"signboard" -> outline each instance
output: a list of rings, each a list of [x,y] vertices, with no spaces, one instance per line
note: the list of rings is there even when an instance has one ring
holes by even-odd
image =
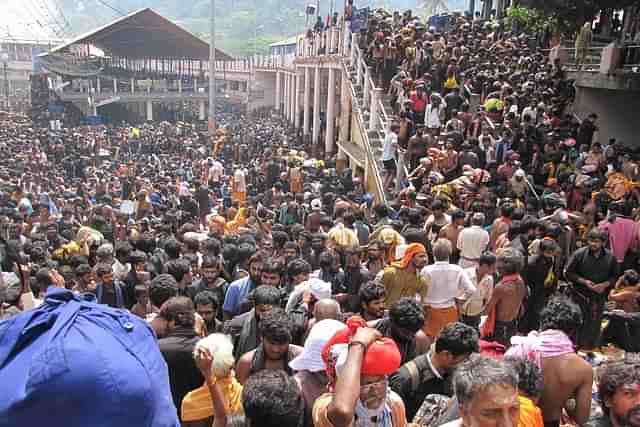
[[[368,24],[369,9],[368,7],[364,8],[357,9],[354,7],[352,18],[350,24],[350,28],[352,33],[359,33],[362,29],[366,29]]]

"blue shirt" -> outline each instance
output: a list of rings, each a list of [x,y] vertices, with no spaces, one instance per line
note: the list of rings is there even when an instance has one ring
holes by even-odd
[[[241,303],[246,299],[249,293],[256,287],[249,276],[246,277],[242,278],[235,281],[230,284],[226,294],[223,306],[223,311],[235,315],[237,312]]]
[[[97,427],[127,426],[134,427],[180,427],[170,389],[167,366],[160,352],[152,329],[142,320],[126,311],[96,304],[91,294],[75,295],[69,290],[50,287],[41,306],[20,314],[0,323],[0,426]]]

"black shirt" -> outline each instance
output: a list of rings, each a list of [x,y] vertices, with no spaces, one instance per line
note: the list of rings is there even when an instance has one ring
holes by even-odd
[[[192,355],[195,345],[200,339],[195,333],[192,327],[189,328],[179,328],[173,331],[166,337],[158,340],[160,350],[168,366],[168,370],[171,389],[173,400],[178,412],[179,417],[181,418],[180,410],[182,401],[187,393],[203,385],[204,379],[196,365]]]
[[[574,274],[580,277],[595,283],[612,282],[617,279],[618,271],[618,264],[616,260],[610,252],[603,248],[597,256],[593,254],[588,246],[577,250],[570,258],[566,267],[565,274]],[[606,298],[607,292],[599,294],[578,283],[574,283],[574,286],[584,295],[588,297],[593,297]]]
[[[430,352],[426,354],[423,354],[404,364],[393,374],[389,377],[389,382],[391,389],[399,395],[405,404],[407,419],[412,420],[428,394],[438,394],[451,395],[446,392],[446,379],[438,377],[433,371],[429,363]]]

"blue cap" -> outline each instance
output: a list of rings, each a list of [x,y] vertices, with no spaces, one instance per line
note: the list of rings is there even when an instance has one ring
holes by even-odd
[[[41,306],[18,315],[0,323],[0,426],[27,426],[46,425],[50,427],[102,427],[121,426],[180,427],[170,389],[167,366],[159,350],[153,331],[144,321],[127,312],[95,303],[95,297],[81,297],[65,289],[50,287]]]

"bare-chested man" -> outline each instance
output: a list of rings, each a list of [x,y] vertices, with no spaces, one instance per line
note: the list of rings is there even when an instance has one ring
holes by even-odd
[[[458,237],[464,226],[466,213],[462,210],[458,209],[451,214],[451,222],[441,229],[439,233],[439,238],[444,238],[450,241],[452,245],[453,251],[450,258],[450,263],[458,264],[460,251],[457,247]]]
[[[408,146],[408,153],[409,157],[410,169],[411,170],[415,169],[419,164],[419,160],[427,155],[427,146],[430,138],[428,135],[424,135],[424,125],[418,124],[416,127],[416,134],[409,139]]]
[[[541,313],[540,332],[533,332],[527,337],[519,338],[507,352],[508,356],[532,359],[541,367],[544,378],[543,392],[539,405],[542,410],[545,427],[557,427],[564,408],[578,425],[583,425],[589,419],[592,394],[593,372],[591,365],[575,353],[575,342],[582,319],[581,308],[567,298],[557,298],[550,301]]]
[[[490,320],[495,319],[495,322],[487,321],[483,331],[483,336],[490,335],[494,340],[505,346],[509,346],[511,337],[517,332],[517,321],[526,292],[526,286],[519,273],[523,267],[524,258],[519,252],[511,248],[506,248],[498,252],[496,268],[501,278],[495,288],[486,308]]]
[[[491,228],[490,237],[490,245],[492,250],[495,250],[495,245],[497,240],[499,236],[507,232],[512,221],[511,218],[514,208],[513,204],[509,203],[506,203],[500,207],[501,216],[494,221]]]

